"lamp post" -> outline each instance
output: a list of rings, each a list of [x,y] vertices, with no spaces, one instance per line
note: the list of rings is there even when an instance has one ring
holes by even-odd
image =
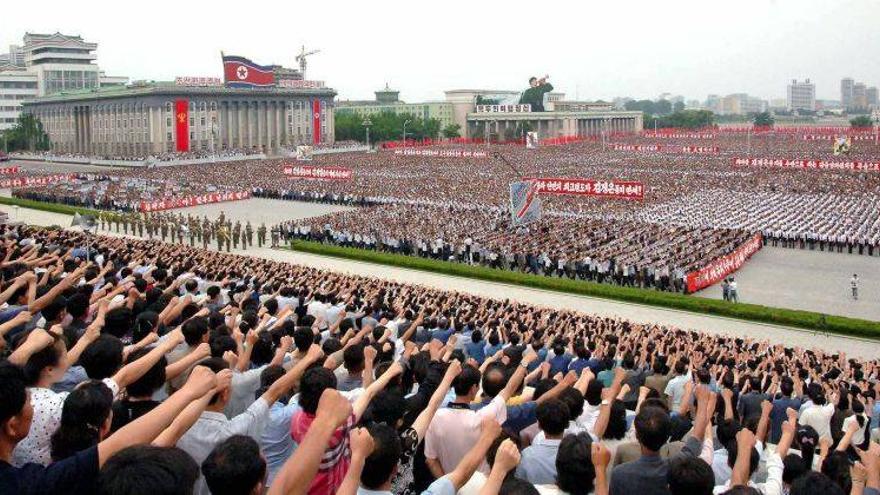
[[[404,121],[403,126],[403,146],[405,149],[406,145],[406,128],[407,124],[411,123],[411,120],[408,119]]]
[[[366,136],[366,144],[368,148],[368,152],[369,151],[370,145],[369,133],[369,129],[372,124],[371,120],[368,117],[363,120],[362,124],[365,128]]]

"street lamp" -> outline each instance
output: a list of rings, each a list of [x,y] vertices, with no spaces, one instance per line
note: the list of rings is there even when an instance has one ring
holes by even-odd
[[[406,145],[406,128],[407,124],[411,123],[411,120],[408,119],[404,121],[403,126],[403,146],[405,149]]]
[[[368,117],[363,120],[362,124],[365,128],[366,134],[366,144],[369,150],[370,145],[369,134],[369,129],[372,124],[371,120]]]

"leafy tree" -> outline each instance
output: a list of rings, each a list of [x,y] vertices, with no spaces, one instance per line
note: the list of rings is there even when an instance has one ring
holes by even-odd
[[[664,115],[668,115],[673,112],[672,105],[670,101],[662,99],[655,103],[655,114]]]
[[[444,137],[449,139],[461,137],[461,128],[459,124],[453,124],[450,124],[443,128],[442,133]]]
[[[476,100],[476,105],[497,105],[501,103],[498,99],[490,98],[485,97],[481,95],[477,95]]]
[[[37,151],[48,150],[50,146],[49,138],[40,120],[31,114],[22,113],[14,127],[6,131],[5,135],[9,151],[27,150],[30,151]]]
[[[681,101],[676,101],[673,105],[672,110],[673,108],[673,113],[681,112],[685,110],[685,104]]]
[[[645,127],[651,129],[654,125],[654,120],[657,119],[657,128],[686,128],[693,129],[714,125],[715,116],[713,112],[706,110],[685,110],[662,116],[643,116],[643,122]]]
[[[774,125],[775,121],[772,115],[768,112],[763,112],[755,115],[753,123],[756,127],[771,127]]]
[[[436,138],[440,133],[440,124],[439,120],[432,118],[426,120],[410,114],[398,114],[391,112],[385,112],[370,116],[370,138],[372,142],[402,140],[404,124],[406,121],[406,138],[411,139]],[[352,112],[343,112],[336,113],[335,120],[335,131],[337,140],[353,140],[361,142],[365,141],[365,128],[363,124],[364,118]]]
[[[866,115],[861,115],[849,120],[852,127],[860,128],[871,127],[874,125],[870,117]]]

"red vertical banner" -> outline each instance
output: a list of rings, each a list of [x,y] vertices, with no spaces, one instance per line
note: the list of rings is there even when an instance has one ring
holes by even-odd
[[[189,115],[188,117],[189,103],[187,99],[179,99],[175,101],[176,137],[176,151],[186,152],[189,151],[190,144],[189,139]]]
[[[321,144],[321,104],[320,100],[316,99],[313,102],[313,140],[314,144]]]

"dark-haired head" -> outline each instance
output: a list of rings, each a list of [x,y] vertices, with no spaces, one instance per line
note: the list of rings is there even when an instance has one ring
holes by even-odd
[[[139,445],[126,448],[112,456],[103,466],[97,479],[97,494],[102,495],[190,495],[199,477],[199,466],[187,453],[176,447],[165,448],[146,445]]]

